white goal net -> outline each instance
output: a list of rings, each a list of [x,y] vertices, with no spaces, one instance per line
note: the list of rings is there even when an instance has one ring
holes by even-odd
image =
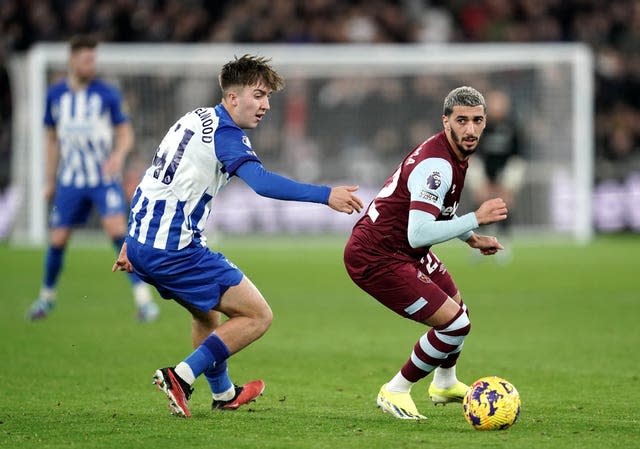
[[[259,128],[248,133],[258,154],[268,168],[308,182],[360,184],[363,200],[370,201],[401,159],[415,146],[441,128],[442,99],[453,87],[470,84],[483,92],[497,87],[511,96],[514,114],[521,125],[520,151],[527,165],[511,218],[514,232],[571,236],[578,242],[587,242],[593,234],[591,203],[593,176],[593,59],[587,47],[576,44],[441,45],[323,46],[169,44],[165,45],[102,44],[97,51],[100,76],[119,85],[128,106],[136,137],[136,145],[125,174],[126,189],[131,192],[169,126],[184,113],[199,106],[216,104],[221,99],[216,77],[222,65],[236,55],[251,53],[272,58],[272,65],[285,76],[287,88],[271,98],[271,110]],[[12,61],[15,108],[13,177],[23,193],[23,206],[12,240],[37,245],[46,241],[47,206],[42,197],[45,168],[43,113],[47,85],[65,72],[68,46],[61,44],[39,44],[23,58]],[[222,190],[210,224],[213,231],[232,233],[316,233],[348,231],[356,218],[325,211],[322,206],[273,201],[245,194],[243,183],[235,181]],[[473,207],[467,188],[459,213],[464,213]]]

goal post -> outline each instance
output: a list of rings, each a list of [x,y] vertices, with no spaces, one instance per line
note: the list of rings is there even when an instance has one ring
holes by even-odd
[[[594,148],[594,108],[593,55],[584,44],[564,44],[314,45],[125,44],[106,43],[98,46],[98,71],[100,76],[119,85],[127,102],[136,136],[136,147],[132,160],[147,165],[166,130],[180,115],[199,106],[216,104],[221,99],[216,77],[224,62],[247,53],[270,57],[275,68],[285,77],[287,87],[271,99],[271,110],[258,129],[247,131],[257,151],[267,167],[309,182],[353,182],[361,185],[367,202],[410,149],[439,129],[443,98],[450,89],[466,83],[482,91],[489,88],[503,88],[513,99],[516,114],[524,130],[523,153],[528,165],[515,211],[514,226],[517,232],[547,235],[568,235],[581,244],[593,238],[592,199]],[[46,163],[42,120],[47,86],[55,75],[64,72],[68,55],[67,44],[36,44],[24,58],[15,58],[11,64],[15,112],[13,181],[23,190],[24,205],[12,241],[40,246],[46,241],[46,206],[42,197]],[[264,219],[265,215],[303,221],[290,227],[297,232],[305,232],[304,213],[296,213],[293,204],[276,205],[268,201],[249,205],[228,202],[234,210],[214,214],[212,227],[227,232],[276,232],[289,229]],[[310,228],[315,233],[347,230],[353,221],[328,218]],[[230,197],[242,186],[234,182],[221,192],[221,202],[228,188]],[[232,222],[239,213],[244,226],[235,226]],[[250,207],[256,215],[241,208]]]

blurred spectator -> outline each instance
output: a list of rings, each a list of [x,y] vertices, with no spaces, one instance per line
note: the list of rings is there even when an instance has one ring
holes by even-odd
[[[77,32],[91,33],[103,42],[178,42],[319,43],[498,42],[584,42],[594,50],[596,57],[596,120],[597,182],[613,179],[619,182],[635,171],[640,154],[640,46],[640,0],[480,0],[473,2],[454,0],[78,0],[0,0],[0,49],[10,54],[28,50],[34,43],[44,41],[64,41]],[[328,161],[344,156],[342,150],[357,151],[364,146],[384,152],[397,142],[392,123],[388,129],[383,129],[369,142],[361,142],[343,129],[336,134],[334,148],[326,149]],[[326,101],[344,103],[352,111],[365,104],[375,104],[377,99],[356,86],[356,91],[343,95],[339,79],[336,85],[323,87],[323,93],[334,95]],[[412,119],[404,138],[412,138],[415,129],[426,124]],[[3,104],[2,120],[6,122],[8,110]],[[6,129],[1,136],[6,147]],[[309,146],[309,155],[315,151]]]
[[[478,157],[474,165],[480,169],[475,180],[471,183],[477,203],[480,204],[489,198],[500,197],[504,199],[510,211],[513,209],[515,196],[522,183],[524,168],[521,153],[522,130],[516,119],[516,114],[511,105],[511,99],[506,92],[495,90],[487,93],[486,97],[487,107],[487,123],[483,136],[483,140],[479,147]]]
[[[525,164],[524,160],[521,156],[522,130],[516,118],[516,108],[512,108],[512,101],[509,95],[501,90],[494,90],[486,93],[487,113],[487,124],[478,148],[477,156],[469,165],[469,172],[467,177],[477,207],[490,198],[502,198],[506,203],[511,217],[518,204],[515,200],[524,180]],[[501,232],[501,240],[505,240],[510,229],[510,218],[495,224]],[[509,247],[505,244],[505,250],[501,252],[504,259],[510,257]]]
[[[600,117],[600,125],[597,130],[597,145],[598,151],[596,155],[596,182],[611,180],[622,183],[630,176],[635,173],[640,173],[640,135],[637,123],[640,118],[640,112],[625,104],[619,102],[606,117]]]

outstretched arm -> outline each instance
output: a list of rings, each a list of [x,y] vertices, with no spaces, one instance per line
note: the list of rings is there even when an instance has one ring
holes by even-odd
[[[332,188],[328,203],[329,207],[337,211],[350,214],[354,211],[359,212],[363,209],[363,203],[361,199],[353,193],[358,190],[358,186],[340,186]]]
[[[326,204],[333,209],[342,212],[351,213],[355,210],[359,212],[363,206],[362,201],[352,193],[358,190],[356,186],[337,187],[333,188],[326,186],[301,183],[267,170],[258,161],[247,161],[236,170],[235,174],[248,184],[258,195],[276,199],[294,201],[312,202]]]

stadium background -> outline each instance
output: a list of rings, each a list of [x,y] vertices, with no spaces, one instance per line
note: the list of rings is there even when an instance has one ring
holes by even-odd
[[[640,221],[634,212],[640,201],[640,45],[640,1],[487,0],[478,2],[452,1],[336,1],[332,0],[298,1],[181,1],[7,0],[0,5],[0,60],[2,64],[2,103],[0,118],[0,183],[4,214],[0,226],[0,236],[8,237],[12,216],[12,201],[21,194],[11,176],[12,131],[12,103],[10,71],[5,70],[11,59],[24,54],[37,43],[63,41],[76,32],[92,32],[105,43],[250,43],[317,44],[364,43],[368,44],[513,42],[546,43],[580,42],[588,44],[595,55],[595,161],[593,207],[595,228],[601,232],[640,231]],[[385,81],[383,90],[366,83],[341,86],[339,80],[322,92],[329,103],[334,99],[345,104],[328,104],[325,111],[304,110],[305,105],[289,105],[283,113],[273,112],[267,126],[288,128],[286,135],[295,135],[301,127],[312,129],[305,120],[325,120],[317,128],[332,128],[334,141],[324,142],[320,148],[314,147],[312,138],[292,146],[276,139],[267,127],[256,131],[256,147],[270,167],[307,181],[331,181],[326,174],[375,187],[397,162],[399,156],[432,131],[438,117],[418,117],[414,124],[399,112],[398,94],[405,79]],[[384,125],[361,122],[362,130],[351,130],[371,135],[369,141],[356,141],[345,134],[336,110],[345,116],[361,110],[373,111],[372,116],[384,117]],[[140,139],[128,163],[127,180],[129,188],[134,185],[157,143]],[[144,135],[145,120],[167,127],[176,117],[163,117],[161,111],[138,110],[135,96],[129,100],[136,135]],[[413,92],[420,92],[426,110],[438,111],[438,87],[453,80],[430,78],[420,86],[420,80],[411,81]],[[287,89],[321,89],[322,85],[297,86],[291,79]],[[365,164],[350,163],[363,151],[371,155]],[[217,102],[217,87],[209,86],[211,103]],[[555,150],[532,145],[523,152]],[[527,214],[513,219],[526,223]],[[351,98],[339,94],[350,91]],[[185,104],[185,112],[195,105]]]
[[[239,413],[212,415],[206,382],[199,378],[190,421],[173,419],[150,383],[153,369],[183,356],[190,347],[188,316],[174,303],[162,301],[160,320],[149,327],[135,323],[126,277],[108,272],[114,254],[105,237],[69,252],[55,315],[39,324],[24,321],[24,314],[36,295],[42,270],[43,247],[21,248],[0,244],[2,297],[0,312],[0,448],[153,448],[171,446],[294,449],[347,449],[449,447],[588,449],[639,447],[638,358],[634,350],[640,343],[636,258],[640,244],[637,234],[599,235],[590,245],[578,246],[569,241],[546,245],[517,242],[513,263],[501,265],[490,259],[473,260],[460,242],[438,245],[437,251],[454,274],[471,309],[474,329],[467,340],[458,375],[467,382],[486,374],[498,374],[515,383],[523,398],[523,412],[517,425],[505,433],[474,432],[463,419],[459,407],[432,407],[426,395],[426,383],[416,388],[416,403],[430,418],[424,423],[397,422],[375,408],[375,394],[381,383],[403,363],[422,328],[391,314],[350,282],[340,261],[345,235],[304,238],[254,235],[220,240],[214,244],[247,273],[269,300],[277,320],[263,339],[233,357],[232,376],[239,381],[263,377],[269,386],[260,401]],[[596,55],[596,184],[610,180],[617,198],[636,203],[623,203],[610,231],[632,229],[624,214],[639,201],[622,193],[637,164],[640,7],[637,1],[488,0],[470,1],[284,1],[0,0],[0,37],[3,67],[41,42],[62,42],[74,32],[94,31],[108,42],[217,42],[231,44],[262,42],[310,42],[324,44],[360,42],[399,43],[418,41],[465,43],[488,42],[586,42]],[[11,98],[6,71],[1,77],[2,185],[1,223],[8,217]],[[268,148],[268,136],[255,136],[256,147]],[[279,122],[275,114],[263,124],[265,130]],[[603,211],[607,216],[616,206],[610,198]],[[41,127],[41,117],[33,117],[33,127]]]

